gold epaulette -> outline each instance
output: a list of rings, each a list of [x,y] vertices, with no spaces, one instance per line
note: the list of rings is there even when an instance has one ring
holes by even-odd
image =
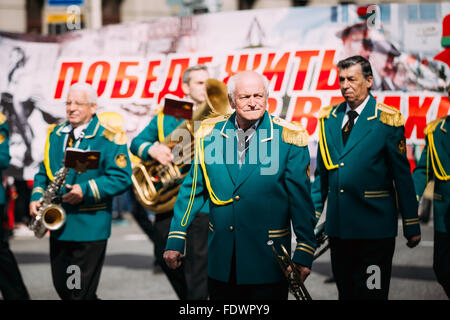
[[[319,110],[319,114],[318,117],[319,119],[326,118],[328,119],[330,114],[334,107],[338,106],[336,105],[329,105],[331,106],[324,107]]]
[[[215,126],[218,122],[226,121],[230,116],[231,115],[221,115],[216,117],[210,118],[208,118],[202,121],[200,128],[196,131],[195,136],[195,137],[202,138],[210,134]]]
[[[430,122],[426,127],[424,131],[425,135],[427,135],[434,132],[439,125],[444,121],[445,121],[446,117],[443,117],[439,118]]]
[[[127,143],[127,140],[126,133],[121,130],[110,128],[112,127],[104,126],[105,129],[103,133],[103,136],[110,141],[114,142],[115,144],[122,145]]]
[[[300,123],[294,122],[290,122],[284,119],[278,117],[274,117],[273,122],[283,127],[282,136],[282,140],[287,143],[296,145],[302,147],[308,145],[309,136],[306,130],[302,127]]]
[[[154,114],[154,115],[158,115],[158,114],[163,112],[164,107],[162,106],[160,106],[156,108]]]
[[[47,132],[50,132],[54,130],[58,125],[59,124],[55,124],[55,123],[53,124],[49,124],[47,127]]]
[[[2,125],[7,119],[7,118],[1,111],[0,113],[0,125]]]
[[[376,105],[376,109],[381,111],[379,119],[382,123],[392,126],[398,127],[402,126],[406,123],[405,122],[404,118],[400,112],[400,111],[395,108],[382,103],[377,103]]]

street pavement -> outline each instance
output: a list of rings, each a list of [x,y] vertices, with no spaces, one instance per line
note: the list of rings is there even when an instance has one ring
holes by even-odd
[[[130,215],[124,215],[129,222],[127,226],[113,226],[111,237],[108,242],[105,261],[97,293],[99,298],[107,300],[177,300],[177,297],[164,274],[154,270],[153,244],[141,230]],[[399,222],[399,229],[394,256],[389,299],[394,300],[445,300],[446,296],[443,290],[437,282],[432,268],[433,246],[433,224],[422,225],[422,241],[417,248],[411,249],[406,246],[406,241],[402,235],[401,222]],[[49,257],[49,244],[48,237],[41,239],[30,237],[15,236],[10,239],[10,246],[19,264],[20,269],[31,298],[35,300],[58,300],[58,296],[52,285]],[[328,251],[314,262],[311,274],[305,283],[311,296],[315,300],[337,300],[337,290],[334,283],[324,283],[331,275],[330,257]]]

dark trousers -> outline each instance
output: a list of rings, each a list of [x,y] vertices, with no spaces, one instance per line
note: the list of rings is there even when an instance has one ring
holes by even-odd
[[[437,278],[438,283],[442,286],[449,299],[450,299],[450,237],[449,233],[445,233],[437,231],[435,231],[434,236],[434,248],[433,253],[434,257],[433,262],[433,268]]]
[[[32,189],[28,187],[27,180],[18,180],[16,179],[14,183],[16,188],[16,190],[18,197],[16,198],[14,212],[14,219],[16,223],[27,223],[30,221],[29,210],[29,206],[31,195]]]
[[[224,282],[209,278],[208,285],[210,300],[284,300],[288,300],[288,283],[285,281],[275,283],[257,284],[237,284],[236,277],[236,273],[235,252],[233,251],[232,265],[229,282]]]
[[[16,260],[11,250],[10,250],[7,236],[4,231],[3,227],[4,213],[4,205],[0,205],[0,290],[4,300],[27,300],[30,298],[24,283]]]
[[[96,293],[98,286],[106,252],[107,240],[86,242],[64,241],[59,241],[51,238],[50,243],[50,254],[52,277],[54,286],[59,296],[63,300],[94,300],[98,299]],[[78,280],[79,286],[76,285]]]
[[[208,236],[209,214],[198,213],[192,222],[187,232],[185,256],[184,261],[184,267],[187,289],[187,294],[186,298],[189,300],[206,300],[208,297],[208,259],[207,255],[208,251]]]
[[[340,300],[356,300],[360,299],[367,300],[387,300],[388,298],[392,264],[392,260],[395,247],[395,238],[379,239],[349,239],[329,238],[332,269],[338,290]]]
[[[173,215],[173,211],[169,211],[171,212],[157,214],[155,218],[155,222],[153,228],[153,238],[155,249],[155,257],[158,263],[166,275],[173,288],[177,295],[180,300],[185,300],[187,292],[185,275],[184,272],[184,263],[178,268],[174,270],[168,267],[163,258],[163,254],[165,249],[171,222]]]

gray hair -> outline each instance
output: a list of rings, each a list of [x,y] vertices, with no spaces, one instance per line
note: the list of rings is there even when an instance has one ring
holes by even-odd
[[[342,60],[338,62],[337,67],[340,69],[347,69],[353,66],[354,65],[359,64],[361,68],[361,71],[363,75],[366,80],[370,77],[373,77],[373,74],[371,66],[369,61],[363,57],[361,56],[353,56]]]
[[[241,73],[237,73],[229,78],[227,85],[228,95],[234,106],[235,104],[235,96],[234,98],[236,87],[236,83],[238,79],[238,78]],[[266,99],[268,99],[269,91],[269,82],[267,78],[263,75],[255,72],[256,75],[260,76],[260,77],[264,84]]]
[[[79,82],[70,86],[69,91],[81,91],[86,93],[88,99],[88,103],[93,104],[97,104],[97,93],[95,89],[89,83],[85,83]]]
[[[185,70],[185,71],[182,76],[182,82],[188,84],[189,84],[190,80],[191,80],[190,77],[191,72],[195,71],[199,71],[202,70],[208,72],[208,69],[206,65],[194,65]]]

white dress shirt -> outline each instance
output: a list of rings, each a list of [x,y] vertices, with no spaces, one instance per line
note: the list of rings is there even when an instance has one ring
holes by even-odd
[[[74,142],[73,148],[77,148],[79,144],[79,143],[84,136],[84,133],[90,122],[89,120],[89,122],[83,125],[74,128],[74,130],[75,144]],[[73,128],[71,125],[72,124],[70,124],[63,128],[62,132],[65,133],[70,133],[70,132]],[[69,135],[67,135],[64,143],[64,147],[66,145]]]
[[[370,97],[370,95],[368,95],[364,101],[355,109],[354,109],[358,114],[354,121],[354,123],[355,125],[360,115],[367,104],[368,101]],[[346,105],[346,109],[344,118],[342,123],[341,127],[342,129],[349,119],[348,115],[348,111],[353,110],[347,103]]]

